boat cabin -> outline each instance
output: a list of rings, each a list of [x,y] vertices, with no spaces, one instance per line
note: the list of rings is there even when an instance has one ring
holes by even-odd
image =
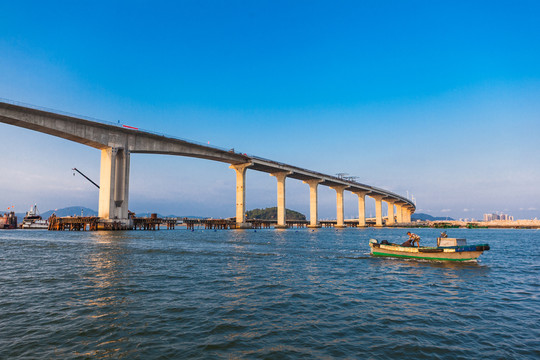
[[[443,238],[439,237],[438,239],[437,237],[437,247],[448,247],[459,246],[463,246],[467,245],[466,243],[466,239],[456,238]]]

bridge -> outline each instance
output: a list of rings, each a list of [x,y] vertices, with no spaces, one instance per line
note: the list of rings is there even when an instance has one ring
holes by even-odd
[[[336,191],[336,227],[345,228],[343,199],[344,191],[349,191],[358,196],[358,227],[366,226],[365,207],[365,196],[375,199],[375,214],[376,226],[383,226],[382,202],[389,204],[386,224],[409,223],[415,210],[415,204],[410,200],[392,192],[352,180],[317,172],[255,156],[229,151],[184,140],[140,130],[129,126],[104,122],[3,100],[0,104],[0,122],[52,135],[101,150],[99,205],[99,217],[105,221],[119,221],[129,227],[131,221],[128,214],[130,158],[131,153],[160,154],[193,157],[228,163],[236,173],[236,216],[237,228],[247,227],[245,220],[245,204],[246,170],[251,170],[268,173],[277,179],[277,227],[287,228],[285,214],[285,184],[287,178],[303,181],[310,188],[310,227],[320,227],[318,216],[318,185],[327,186]]]

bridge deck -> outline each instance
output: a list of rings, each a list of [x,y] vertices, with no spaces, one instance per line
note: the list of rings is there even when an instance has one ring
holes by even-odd
[[[288,177],[299,180],[321,180],[320,184],[326,186],[345,186],[347,191],[360,192],[370,196],[380,196],[385,200],[391,200],[409,207],[414,210],[415,206],[412,201],[402,196],[389,191],[372,186],[326,174],[279,162],[223,149],[169,136],[158,134],[129,127],[61,113],[53,110],[36,108],[31,106],[4,101],[0,101],[0,122],[22,127],[60,137],[99,149],[111,148],[117,147],[126,149],[131,153],[165,154],[200,158],[228,163],[233,165],[244,164],[251,164],[250,169],[267,173],[288,172]]]

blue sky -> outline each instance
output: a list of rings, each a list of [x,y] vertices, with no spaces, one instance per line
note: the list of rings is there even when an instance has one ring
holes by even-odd
[[[134,126],[265,157],[327,173],[347,172],[363,182],[403,194],[414,194],[419,210],[436,216],[479,217],[486,212],[502,211],[523,218],[540,217],[540,30],[538,1],[461,1],[367,1],[361,2],[277,1],[85,2],[63,1],[42,2],[21,1],[0,3],[0,97]],[[15,205],[18,212],[37,202],[42,211],[76,204],[97,208],[97,192],[79,176],[72,177],[70,169],[77,166],[95,180],[99,179],[99,152],[67,141],[0,123],[0,139],[5,163],[0,180],[0,208]],[[224,164],[195,159],[133,154],[129,202],[131,210],[221,217],[234,215],[234,172]],[[261,173],[248,172],[247,208],[275,206],[275,179]],[[287,183],[287,207],[309,213],[308,186],[291,179]],[[335,218],[335,192],[320,188],[320,217]],[[345,199],[345,217],[357,214],[355,197],[348,193]],[[368,215],[374,206],[368,202]]]

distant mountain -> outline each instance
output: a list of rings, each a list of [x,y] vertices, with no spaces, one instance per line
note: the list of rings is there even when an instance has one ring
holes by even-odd
[[[41,213],[42,218],[45,219],[49,218],[54,212],[57,217],[76,216],[96,216],[99,214],[94,210],[80,206],[70,206],[72,207],[60,208],[62,209],[51,210]]]
[[[414,221],[418,220],[425,221],[430,221],[445,220],[452,221],[455,219],[448,217],[435,217],[428,214],[420,213],[414,213],[413,215],[412,213],[411,220]]]
[[[247,211],[246,215],[248,219],[276,220],[277,218],[277,207],[269,207],[271,208],[259,209],[255,209]],[[286,220],[306,220],[306,216],[303,214],[286,208]]]

